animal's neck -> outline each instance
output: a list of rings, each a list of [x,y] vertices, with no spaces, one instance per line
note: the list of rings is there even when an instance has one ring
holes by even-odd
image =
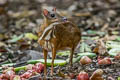
[[[45,27],[49,26],[51,23],[48,19],[44,18],[44,22],[43,23]]]

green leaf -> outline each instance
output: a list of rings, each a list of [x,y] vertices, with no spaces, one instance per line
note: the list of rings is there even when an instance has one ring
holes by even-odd
[[[67,63],[65,62],[67,61],[59,59],[55,59],[54,62],[54,66],[60,65],[58,66],[63,66]],[[44,59],[41,59],[37,60],[30,60],[29,63],[40,62],[44,64]],[[47,59],[47,66],[51,66],[52,60],[53,59]]]
[[[83,42],[81,45],[80,50],[80,52],[91,52],[91,49],[89,45]]]
[[[80,48],[80,52],[84,52],[84,47],[85,49],[84,43],[82,43]]]
[[[74,63],[79,61],[81,57],[82,56],[77,56],[79,57],[73,58],[72,62]],[[69,59],[71,58],[69,58],[65,61],[68,63],[69,63]]]
[[[14,68],[15,72],[17,72],[21,70],[26,70],[26,66],[22,66],[20,67]]]
[[[115,39],[118,41],[120,41],[120,36],[119,36]]]
[[[95,40],[101,38],[99,36],[91,37],[86,36],[82,36],[82,40]]]
[[[16,64],[17,63],[9,63],[1,65],[2,66],[12,66]]]
[[[62,56],[69,56],[70,52],[71,51],[60,51],[62,52],[57,52],[57,55]]]
[[[21,70],[26,70],[26,66],[22,66],[20,67],[14,68],[15,72],[17,72]],[[6,66],[10,66],[11,67],[15,65],[17,63],[11,63],[7,64],[3,64],[2,67]]]
[[[41,62],[38,60],[31,60],[27,61],[27,64],[35,64]]]
[[[15,34],[11,40],[8,40],[8,42],[12,43],[16,42],[21,39],[23,38],[24,34],[19,35],[21,36],[16,36]]]
[[[21,70],[26,70],[26,66],[22,66],[20,67],[14,68],[15,72],[17,72]],[[12,67],[17,63],[10,63],[6,64],[3,64],[2,67],[7,66]]]
[[[97,34],[97,31],[89,30],[86,32],[89,34]]]
[[[25,33],[25,38],[32,40],[38,40],[38,36],[32,33]]]
[[[120,42],[112,41],[107,41],[106,43],[106,47],[109,48],[120,48]]]
[[[86,36],[82,36],[82,39],[85,40],[91,39],[91,37]]]
[[[105,32],[97,31],[92,30],[88,30],[87,33],[91,35],[96,35],[96,34],[101,36],[105,35]]]
[[[118,80],[120,80],[120,77],[118,77]]]
[[[90,58],[92,58],[98,56],[94,53],[86,52],[82,53],[78,53],[78,57],[74,58],[73,57],[73,61],[72,59],[73,63],[77,62],[82,58],[80,57],[87,56]],[[69,58],[65,61],[68,63],[69,63]]]
[[[84,53],[78,53],[78,55],[82,57],[83,56],[87,56],[91,58],[98,56],[94,53],[86,52]]]
[[[120,53],[120,48],[114,48],[110,50],[108,51],[110,52],[108,52],[110,56],[114,57],[115,56],[119,53]]]
[[[114,35],[118,35],[120,33],[117,31],[112,31],[113,36]]]

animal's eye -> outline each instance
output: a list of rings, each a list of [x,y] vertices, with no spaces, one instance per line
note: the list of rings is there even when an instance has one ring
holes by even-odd
[[[55,14],[51,14],[51,17],[54,18],[55,16]]]

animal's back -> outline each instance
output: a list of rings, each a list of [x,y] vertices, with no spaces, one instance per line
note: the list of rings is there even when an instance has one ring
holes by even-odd
[[[58,51],[59,49],[62,50],[62,49],[76,47],[76,46],[79,42],[81,38],[80,34],[81,36],[80,29],[78,27],[71,22],[67,21],[69,22],[61,23],[63,24],[58,24],[54,26],[55,30],[54,28],[54,34],[56,37],[56,43],[59,43],[55,45],[57,45],[56,49],[57,47]],[[54,42],[54,39],[53,40]]]

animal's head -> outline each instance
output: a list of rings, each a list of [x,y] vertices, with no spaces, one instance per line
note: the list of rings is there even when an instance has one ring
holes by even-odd
[[[56,8],[54,8],[50,11],[49,11],[46,9],[43,10],[43,14],[45,18],[46,19],[50,22],[52,23],[53,22],[59,21],[65,18],[56,12]]]

